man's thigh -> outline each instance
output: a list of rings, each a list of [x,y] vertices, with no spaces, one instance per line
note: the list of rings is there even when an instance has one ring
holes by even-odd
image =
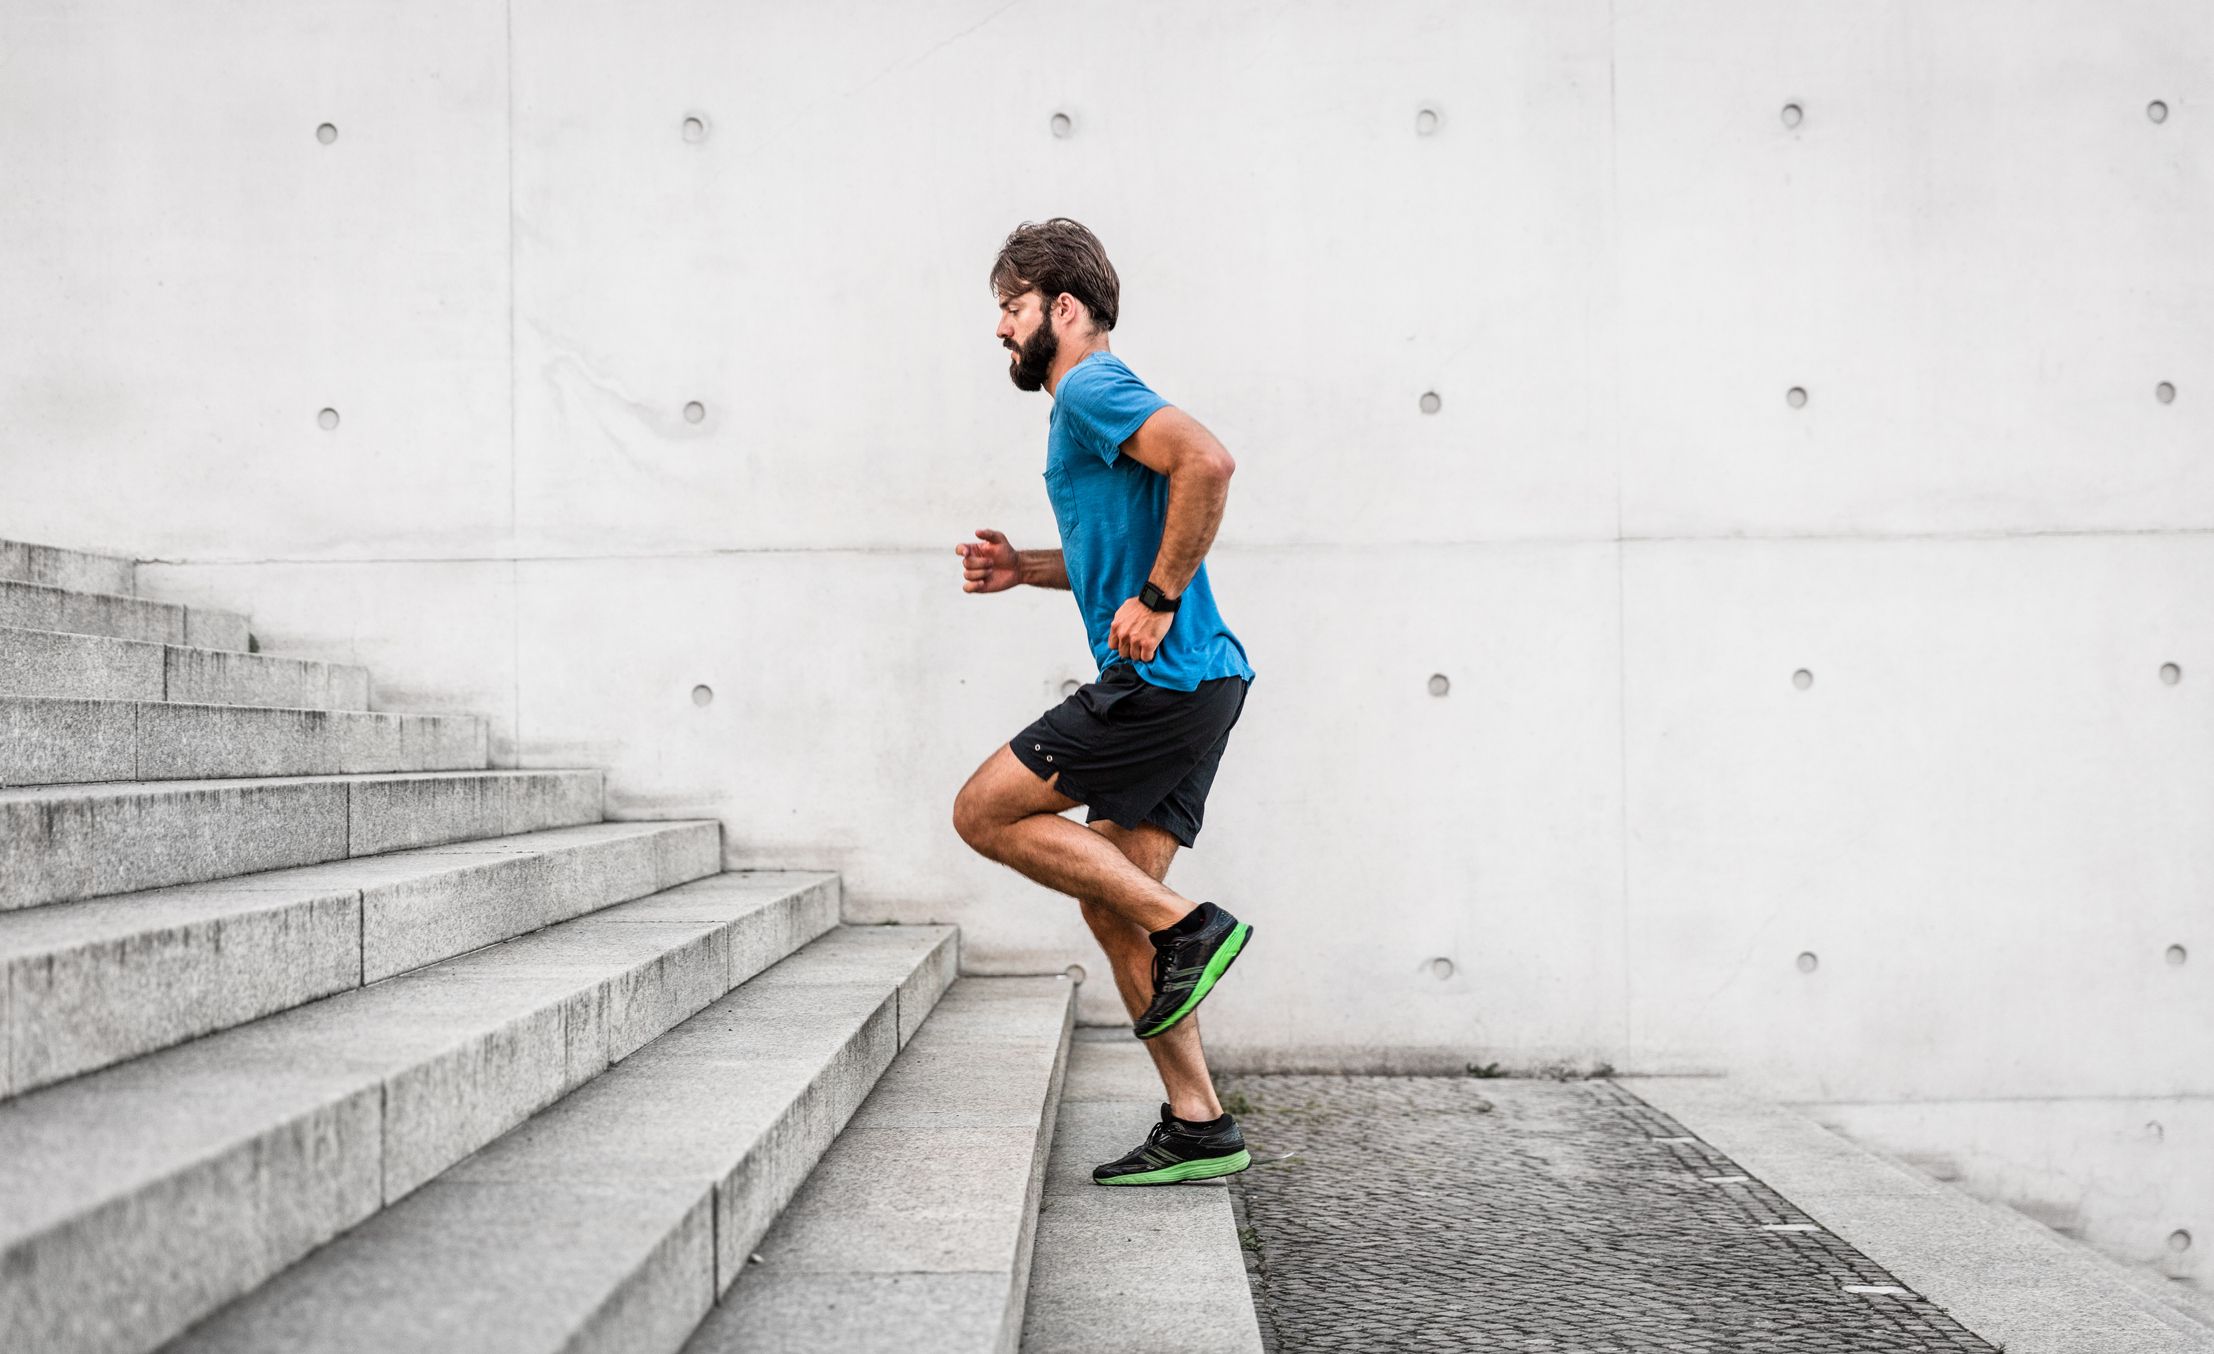
[[[1063,813],[1081,803],[1054,788],[1060,775],[1043,780],[1022,764],[1003,743],[979,766],[959,793],[956,803],[966,811],[1007,822],[1038,813]]]

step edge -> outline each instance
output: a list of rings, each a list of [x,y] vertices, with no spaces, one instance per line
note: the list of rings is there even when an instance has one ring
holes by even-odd
[[[419,1071],[452,1054],[462,1044],[457,1041],[432,1054],[419,1055],[407,1068],[393,1068],[377,1074],[373,1081],[358,1077],[345,1087],[332,1086],[313,1096],[303,1096],[303,1106],[279,1124],[261,1124],[255,1131],[238,1135],[168,1169],[144,1172],[133,1186],[108,1190],[70,1211],[0,1241],[0,1253],[25,1252],[40,1239],[92,1225],[102,1214],[131,1209],[156,1191],[171,1187],[195,1174],[219,1169],[224,1161],[252,1151],[331,1108],[379,1091],[410,1071]],[[610,1058],[586,1075],[566,1085],[550,1100],[527,1111],[521,1117],[463,1150],[446,1149],[446,1160],[417,1183],[394,1195],[389,1185],[380,1189],[378,1202],[365,1214],[340,1224],[339,1228],[261,1271],[250,1285],[215,1301],[201,1301],[192,1315],[169,1321],[158,1333],[132,1348],[149,1349],[166,1342],[241,1297],[245,1297],[324,1245],[367,1220],[403,1203],[456,1164],[525,1123],[575,1091],[621,1065],[620,1059]],[[774,915],[780,908],[797,914],[801,930],[813,929],[772,961],[771,967],[839,928],[836,890],[816,881],[763,900],[762,904],[715,928],[725,937],[742,927],[760,927],[773,937],[784,919]],[[553,999],[492,1029],[478,1029],[470,1042],[483,1043],[549,1010],[559,1010],[587,993],[582,986],[568,996]],[[698,936],[671,946],[655,959],[640,961],[621,970],[602,974],[589,984],[589,991],[604,991],[626,977],[648,969],[682,949],[698,943]],[[378,1115],[376,1156],[380,1178],[389,1170],[391,1124],[384,1113]],[[736,990],[742,983],[731,985],[649,1036],[646,1045]],[[5,1281],[7,1266],[0,1266],[0,1293],[14,1286]],[[810,904],[807,895],[826,892],[828,898]],[[344,1001],[354,993],[341,993],[324,1001]],[[99,1273],[99,1266],[85,1266],[81,1272]],[[594,913],[574,920],[588,923]],[[11,1108],[20,1110],[24,1102],[18,1100]],[[19,1300],[9,1307],[28,1307]],[[548,926],[532,936],[558,928]],[[470,953],[481,957],[484,949]],[[897,1000],[897,984],[891,998]],[[727,969],[722,981],[729,982]]]
[[[265,872],[270,875],[323,870],[355,860],[450,859],[452,864],[409,878],[358,884],[271,881],[259,887],[224,889],[224,881],[208,881],[0,912],[0,983],[11,987],[9,999],[0,1002],[0,1105],[144,1057],[382,981],[628,903],[656,897],[719,874],[720,823],[715,820],[642,822],[598,840],[546,843],[538,848],[468,854],[448,847],[425,847]],[[356,920],[351,956],[354,980],[282,1005],[256,1005],[254,1014],[223,1024],[188,1024],[187,1032],[157,1043],[138,1043],[105,1062],[79,1064],[59,1074],[30,1079],[17,1066],[26,1008],[11,975],[27,965],[98,964],[94,956],[117,947],[143,946],[165,937],[210,928],[225,929],[266,913],[307,913],[348,897]],[[527,863],[564,855],[614,853],[636,844],[698,832],[704,828],[716,829],[716,863],[672,881],[655,883],[647,892],[605,899],[580,912],[502,935],[491,941],[439,954],[389,974],[367,977],[369,895],[381,889],[457,888],[465,877],[489,868],[528,869]],[[184,920],[159,921],[11,949],[7,932],[34,928],[13,918],[36,918],[44,930],[73,911],[125,912],[136,902],[150,911],[182,892],[230,902]],[[485,840],[515,842],[573,830],[550,828]],[[98,1009],[128,1005],[130,977],[119,973],[114,981],[125,991]],[[228,992],[203,985],[197,993],[208,1006]],[[108,1030],[128,1028],[126,1021],[110,1021]]]
[[[531,768],[491,767],[425,771],[370,772],[256,777],[222,777],[145,781],[70,782],[36,786],[0,787],[0,805],[82,790],[86,797],[111,797],[140,792],[151,794],[182,794],[250,787],[268,787],[366,782],[386,782],[417,779],[456,779],[469,776],[486,776],[506,778],[604,776],[605,770],[597,767]]]
[[[709,1291],[701,1296],[685,1327],[686,1334],[714,1309],[725,1242],[721,1200],[726,1185],[761,1164],[763,1148],[797,1123],[808,1100],[855,1047],[870,1038],[871,1029],[887,1016],[896,1031],[898,1006],[907,987],[937,964],[949,945],[958,946],[958,927],[906,927],[910,931],[940,930],[939,940],[917,956],[903,971],[882,976],[873,988],[878,1000],[808,1072],[806,1081],[795,1094],[776,1106],[726,1168],[719,1168],[713,1179],[665,1181],[672,1193],[689,1189],[694,1197],[672,1224],[672,1231],[641,1249],[639,1266],[631,1272],[610,1277],[603,1291],[593,1296],[588,1309],[579,1313],[571,1335],[590,1330],[642,1285],[652,1285],[656,1263],[664,1264],[671,1240],[704,1208],[711,1219],[706,1266]],[[411,1206],[423,1211],[451,1192],[521,1186],[519,1181],[453,1177],[450,1168],[408,1195],[387,1206],[382,1215],[388,1216]],[[267,1291],[272,1302],[287,1296],[274,1293],[274,1284],[290,1279],[294,1285],[323,1283],[322,1272],[307,1269],[318,1262],[315,1254],[309,1254],[274,1275],[270,1282],[211,1312],[216,1319],[251,1320],[243,1306]],[[794,1177],[775,1209],[779,1214],[800,1185],[897,1056],[896,1046],[829,1134],[823,1146]],[[810,947],[840,933],[875,929],[837,922],[793,949],[763,972],[804,957]],[[206,1347],[231,1348],[230,1331],[210,1323],[199,1336],[213,1346],[181,1340],[179,1354]],[[544,1115],[560,1112],[562,1099],[536,1110],[518,1129]],[[743,989],[743,982],[693,1015],[702,1014]],[[377,1240],[383,1254],[395,1254],[404,1242]],[[485,1153],[496,1152],[509,1135],[503,1134],[484,1145]],[[616,1064],[603,1071],[602,1076],[623,1076],[624,1064]],[[353,1256],[324,1263],[360,1264]],[[766,1000],[774,1001],[775,988],[765,988]],[[747,1249],[759,1242],[757,1237],[739,1244]],[[663,1035],[682,1027],[682,1020]],[[808,984],[803,981],[792,985],[804,989]],[[344,1283],[343,1277],[327,1282]]]
[[[300,665],[368,674],[371,670],[364,664],[344,660],[304,657],[282,652],[223,649],[159,640],[149,640],[65,630],[50,630],[39,627],[0,623],[0,643],[15,634],[42,636],[89,643],[121,645],[199,655],[221,655],[230,659]],[[127,597],[120,600],[143,601],[148,599]]]
[[[1038,1092],[1038,1125],[1029,1142],[1029,1154],[1007,1267],[913,1270],[923,1276],[995,1276],[1006,1281],[997,1317],[994,1348],[1012,1350],[1019,1340],[1038,1216],[1042,1203],[1049,1155],[1072,1044],[1076,1006],[1074,985],[1062,980],[1054,1053]],[[717,1341],[733,1328],[746,1330],[758,1342],[770,1335],[783,1335],[788,1341],[800,1331],[786,1330],[764,1319],[746,1304],[729,1301],[741,1295],[742,1282],[721,1297],[694,1333]],[[957,999],[964,986],[1036,982],[1061,975],[962,975],[945,991],[944,1000]],[[824,1268],[790,1271],[795,1277],[838,1278],[884,1277],[890,1270]],[[850,1332],[808,1325],[804,1332],[819,1340]],[[794,1213],[788,1203],[771,1224],[771,1234]],[[850,1122],[825,1150],[825,1160],[844,1141]],[[857,1117],[882,1084],[881,1079],[855,1113]],[[855,1246],[866,1247],[870,1239],[866,1234],[854,1238]],[[929,1032],[927,1020],[916,1035],[919,1040]],[[809,1179],[823,1164],[819,1160],[810,1168]],[[884,1075],[899,1065],[896,1056]]]

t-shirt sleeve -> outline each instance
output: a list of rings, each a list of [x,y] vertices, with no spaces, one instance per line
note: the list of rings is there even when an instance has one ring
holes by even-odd
[[[1154,413],[1170,404],[1126,369],[1091,362],[1073,370],[1063,383],[1063,417],[1069,420],[1080,441],[1111,465],[1119,458],[1121,445]]]

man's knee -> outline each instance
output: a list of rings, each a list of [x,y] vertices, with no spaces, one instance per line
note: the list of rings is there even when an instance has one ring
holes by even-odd
[[[995,811],[990,799],[979,787],[976,779],[972,778],[956,795],[952,815],[953,826],[961,839],[979,853],[996,859],[992,849],[1002,818]]]

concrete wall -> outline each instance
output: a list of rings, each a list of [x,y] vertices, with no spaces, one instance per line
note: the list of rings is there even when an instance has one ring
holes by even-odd
[[[949,799],[969,770],[1089,668],[1065,595],[964,596],[952,547],[981,525],[1052,544],[1040,475],[1048,402],[1009,386],[984,272],[1015,222],[1068,213],[1099,231],[1125,282],[1116,352],[1225,440],[1241,466],[1210,572],[1260,674],[1179,885],[1258,922],[1257,948],[1205,1019],[1223,1061],[1244,1065],[1732,1070],[1901,1149],[1974,1155],[1973,1187],[2046,1206],[2116,1253],[2196,1275],[2214,1223],[2214,1098],[2214,774],[2214,10],[2182,0],[1176,5],[927,0],[807,4],[345,3],[231,9],[19,0],[0,11],[0,132],[11,185],[0,201],[0,535],[138,553],[158,594],[252,609],[265,648],[372,665],[379,708],[486,713],[503,763],[605,766],[622,816],[719,815],[733,865],[838,868],[853,918],[958,921],[975,969],[1101,968],[1072,906],[969,854],[949,830]],[[1090,982],[1085,1017],[1120,1018],[1109,983]]]

